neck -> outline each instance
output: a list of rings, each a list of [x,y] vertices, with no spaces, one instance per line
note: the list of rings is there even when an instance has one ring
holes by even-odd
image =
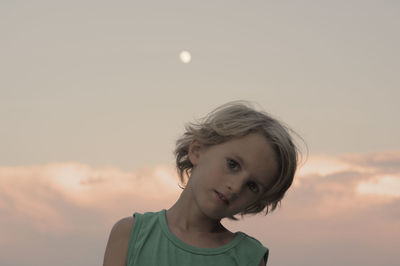
[[[228,231],[221,225],[220,220],[211,219],[201,212],[193,199],[193,195],[190,187],[186,187],[181,194],[179,198],[175,204],[171,208],[167,210],[166,214],[168,225],[181,231],[196,233],[211,233],[224,232]]]

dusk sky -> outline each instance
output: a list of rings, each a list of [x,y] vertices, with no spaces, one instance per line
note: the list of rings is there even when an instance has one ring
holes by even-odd
[[[286,123],[304,139],[309,153],[299,138],[304,154],[300,169],[280,208],[268,215],[249,216],[238,222],[223,221],[232,230],[245,232],[255,237],[271,250],[268,265],[282,266],[297,265],[311,266],[398,265],[400,240],[400,125],[399,120],[400,74],[400,1],[324,1],[145,1],[6,1],[0,2],[0,266],[101,265],[109,232],[116,221],[135,212],[156,211],[172,206],[180,192],[172,154],[175,141],[183,132],[185,123],[201,117],[216,107],[231,100],[247,100]],[[183,62],[179,54],[186,49],[191,55],[191,62]]]

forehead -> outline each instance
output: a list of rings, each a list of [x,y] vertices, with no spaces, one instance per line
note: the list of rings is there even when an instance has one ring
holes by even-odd
[[[252,133],[240,138],[234,138],[221,144],[225,149],[237,151],[241,151],[242,153],[246,153],[250,155],[255,154],[263,156],[264,155],[270,156],[275,154],[270,143],[267,138],[262,135],[258,133]]]

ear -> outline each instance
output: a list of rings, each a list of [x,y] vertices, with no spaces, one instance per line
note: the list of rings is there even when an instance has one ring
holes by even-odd
[[[188,157],[193,166],[196,166],[198,163],[200,155],[200,153],[202,146],[197,140],[193,140],[189,146]]]

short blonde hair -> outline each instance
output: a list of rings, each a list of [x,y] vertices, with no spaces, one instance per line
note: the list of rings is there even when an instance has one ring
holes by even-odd
[[[239,214],[243,215],[262,212],[266,207],[266,213],[274,211],[291,185],[297,168],[299,151],[296,145],[295,145],[289,132],[294,132],[277,119],[273,118],[267,113],[263,111],[257,111],[249,102],[243,101],[234,101],[220,106],[196,123],[189,123],[184,126],[186,131],[176,142],[176,148],[174,152],[176,159],[176,165],[182,186],[184,186],[191,174],[193,166],[188,157],[189,147],[192,141],[197,140],[201,145],[210,146],[220,144],[234,138],[238,138],[243,137],[250,133],[259,133],[266,137],[275,152],[278,169],[275,181],[269,189],[264,193],[259,201],[251,205]],[[228,218],[236,219],[234,216]]]

